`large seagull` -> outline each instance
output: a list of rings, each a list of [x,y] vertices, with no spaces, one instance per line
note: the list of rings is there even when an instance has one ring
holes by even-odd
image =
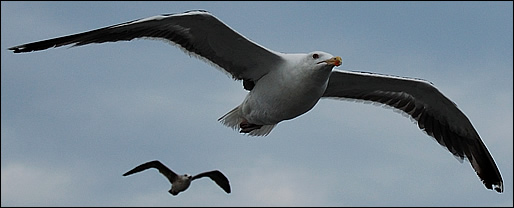
[[[195,56],[209,63],[232,76],[236,80],[242,80],[244,88],[249,91],[242,103],[219,119],[224,125],[237,129],[242,133],[254,136],[266,136],[279,122],[295,118],[312,109],[321,98],[335,98],[377,102],[403,111],[416,121],[419,128],[435,139],[439,144],[447,148],[456,158],[468,160],[485,186],[498,192],[503,192],[503,183],[501,175],[491,155],[475,129],[461,110],[428,81],[362,72],[354,72],[332,69],[342,64],[342,59],[325,52],[317,51],[308,53],[288,54],[277,52],[266,48],[246,38],[208,12],[199,10],[175,14],[169,14],[140,19],[81,33],[30,43],[8,48],[15,53],[31,52],[68,45],[79,46],[94,43],[129,41],[136,38],[146,38],[166,40],[182,49],[187,53]]]

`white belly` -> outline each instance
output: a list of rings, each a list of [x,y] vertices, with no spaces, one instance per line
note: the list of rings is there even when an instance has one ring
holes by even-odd
[[[242,116],[247,119],[250,123],[261,125],[269,125],[276,124],[281,121],[294,118],[308,111],[313,108],[323,94],[326,88],[328,82],[325,80],[320,83],[313,83],[313,80],[293,80],[278,76],[274,76],[273,80],[266,77],[261,78],[259,82],[247,96],[241,105],[242,109]],[[276,80],[277,77],[284,80]]]

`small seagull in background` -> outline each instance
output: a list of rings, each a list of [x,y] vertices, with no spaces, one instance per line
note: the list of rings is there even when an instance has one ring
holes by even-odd
[[[210,171],[201,173],[194,176],[187,174],[179,175],[174,172],[159,161],[155,160],[142,164],[127,172],[122,176],[127,176],[135,173],[143,171],[150,168],[155,168],[169,180],[172,185],[171,189],[168,192],[174,196],[178,195],[181,192],[185,191],[190,185],[191,181],[207,176],[211,179],[217,184],[227,193],[231,193],[230,185],[228,179],[224,174],[217,170]]]

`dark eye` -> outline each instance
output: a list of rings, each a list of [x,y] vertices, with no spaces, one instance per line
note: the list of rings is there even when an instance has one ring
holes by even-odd
[[[316,53],[311,56],[315,59],[318,59],[319,58],[319,54]]]

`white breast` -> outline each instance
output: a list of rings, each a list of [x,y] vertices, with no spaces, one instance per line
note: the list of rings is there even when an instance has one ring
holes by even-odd
[[[324,92],[328,82],[328,77],[331,70],[327,70],[319,69],[314,72],[306,72],[300,67],[292,70],[275,70],[266,75],[261,78],[253,89],[247,96],[243,102],[242,107],[242,114],[250,123],[262,125],[268,125],[275,124],[281,121],[294,118],[310,110],[318,101]]]

